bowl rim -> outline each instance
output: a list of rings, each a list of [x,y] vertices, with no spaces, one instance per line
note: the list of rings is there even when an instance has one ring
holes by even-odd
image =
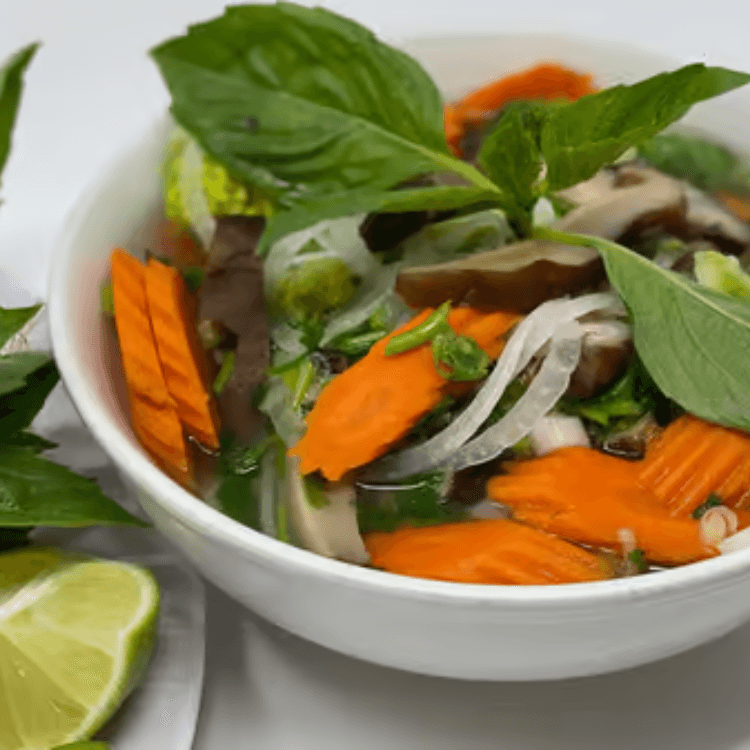
[[[527,585],[471,584],[416,578],[364,567],[329,558],[279,540],[235,521],[177,484],[160,470],[140,447],[136,447],[92,395],[80,363],[76,359],[66,325],[71,307],[67,271],[75,255],[78,237],[102,192],[116,180],[159,128],[163,128],[166,118],[163,113],[147,126],[111,160],[106,169],[88,186],[67,218],[55,245],[49,274],[48,295],[52,348],[63,380],[84,423],[120,470],[177,520],[195,532],[236,551],[241,557],[282,569],[290,575],[325,579],[329,582],[406,600],[430,600],[454,606],[473,605],[546,607],[612,604],[660,596],[672,600],[694,595],[694,587],[732,586],[736,578],[746,577],[750,571],[750,548],[651,574],[604,581],[550,585]],[[665,64],[679,65],[678,59],[651,48],[604,40],[600,38],[550,32],[523,32],[500,34],[422,36],[400,41],[403,46],[455,41],[516,39],[555,40],[592,49],[606,47],[627,56],[664,60]]]

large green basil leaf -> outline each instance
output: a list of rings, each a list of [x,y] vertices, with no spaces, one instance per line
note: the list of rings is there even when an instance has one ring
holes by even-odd
[[[629,86],[621,85],[608,88],[570,103],[551,108],[541,134],[541,147],[547,166],[547,178],[550,189],[557,190],[573,185],[592,176],[603,166],[614,161],[630,147],[642,143],[682,117],[694,104],[737,88],[750,81],[750,75],[718,67],[707,67],[702,64],[692,64],[671,72],[665,72]]]
[[[75,474],[66,468],[50,461],[28,449],[16,447],[0,447],[0,527],[27,527],[39,525],[62,527],[77,527],[95,524],[111,525],[115,524],[144,525],[103,494],[95,482]]]
[[[747,375],[750,358],[750,305],[746,302],[695,284],[682,275],[662,268],[640,255],[616,243],[598,238],[568,234],[548,228],[537,228],[536,234],[547,239],[595,248],[602,255],[608,277],[623,299],[631,314],[635,347],[648,372],[661,391],[689,412],[710,421],[750,431],[750,380]]]
[[[709,192],[722,189],[738,189],[745,192],[750,191],[750,176],[738,157],[724,147],[700,138],[673,133],[656,136],[639,147],[639,155],[657,169],[690,182],[700,189]]]
[[[21,96],[23,83],[23,74],[38,48],[38,44],[33,44],[26,47],[15,54],[0,68],[0,172],[1,174],[9,153],[11,144],[11,136]]]
[[[496,189],[477,170],[450,155],[445,141],[442,102],[436,86],[418,63],[405,54],[377,40],[372,33],[356,23],[324,9],[281,3],[228,7],[222,17],[190,28],[186,35],[168,41],[151,51],[172,94],[172,112],[180,124],[197,139],[202,148],[238,177],[273,194],[284,206],[301,199],[366,188],[371,192],[389,189],[412,177],[436,171],[456,171],[488,189]]]

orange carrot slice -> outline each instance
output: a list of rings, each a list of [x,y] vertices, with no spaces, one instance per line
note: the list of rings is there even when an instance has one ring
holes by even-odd
[[[737,195],[724,191],[720,191],[716,193],[715,197],[722,203],[740,219],[746,222],[750,222],[750,197]]]
[[[602,580],[612,576],[611,570],[599,556],[541,531],[504,519],[491,519],[416,528],[405,527],[393,532],[372,532],[363,537],[373,565],[393,573],[416,577],[467,583],[539,585]]]
[[[391,338],[422,323],[434,310],[426,309],[408,323],[375,344],[364,358],[336,377],[324,388],[308,417],[306,433],[289,453],[300,458],[300,471],[305,474],[320,470],[327,479],[337,481],[350,470],[368,463],[386,452],[396,442],[408,434],[421,418],[437,406],[445,395],[472,386],[446,380],[440,376],[435,366],[430,345],[426,344],[398,355],[385,356],[385,348]],[[520,317],[512,313],[493,313],[486,315],[470,308],[456,308],[449,314],[449,324],[459,335],[473,328],[481,338],[474,339],[491,356],[497,356],[503,345],[503,337]]]
[[[727,504],[738,508],[750,489],[750,435],[714,424],[690,415],[683,415],[668,426],[657,440],[650,446],[640,467],[638,478],[675,516],[688,516],[713,492]]]
[[[180,270],[198,266],[203,267],[206,263],[207,257],[205,252],[189,230],[164,217],[161,221],[157,230],[156,241],[160,254],[170,260]]]
[[[168,390],[158,355],[148,310],[144,264],[118,248],[111,255],[111,273],[115,324],[119,340],[123,370],[128,390],[132,426],[141,443],[163,469],[179,482],[186,484],[192,480],[192,466],[174,401]]]
[[[458,102],[446,106],[444,114],[447,141],[455,153],[460,156],[460,142],[467,126],[480,124],[490,115],[511,101],[530,99],[549,99],[562,98],[572,101],[595,91],[590,74],[583,75],[556,63],[541,63],[535,66],[492,82],[470,93]]]
[[[152,259],[148,263],[145,277],[149,312],[158,352],[168,390],[175,402],[178,414],[188,434],[210,449],[219,449],[219,429],[217,413],[212,392],[208,382],[207,368],[195,329],[193,303],[183,277],[177,269]]]
[[[665,565],[683,564],[713,556],[717,551],[702,541],[698,522],[690,518],[674,518],[652,493],[639,484],[637,474],[638,465],[583,447],[571,447],[558,450],[544,457],[520,462],[512,466],[509,474],[492,478],[486,487],[490,498],[511,508],[516,519],[569,540],[597,547],[621,550],[623,530],[633,532],[636,547],[643,549],[649,561]]]

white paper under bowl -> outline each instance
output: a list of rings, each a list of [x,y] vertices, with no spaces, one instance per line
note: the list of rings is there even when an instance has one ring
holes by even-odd
[[[240,602],[289,631],[340,652],[385,665],[428,674],[467,679],[536,680],[588,675],[623,669],[671,655],[723,635],[750,618],[750,550],[656,574],[597,583],[541,587],[465,585],[407,578],[327,559],[269,538],[228,518],[179,487],[156,467],[135,440],[124,408],[123,387],[112,331],[100,312],[99,290],[108,273],[108,257],[113,247],[123,246],[139,253],[160,213],[160,157],[166,133],[166,121],[161,121],[102,175],[74,212],[56,250],[50,294],[53,345],[63,377],[84,420],[130,484],[137,489],[142,505],[160,530],[184,551],[206,578]],[[599,83],[631,82],[681,63],[660,55],[586,40],[544,35],[419,41],[407,45],[452,97],[505,72],[546,58],[594,72]],[[731,146],[744,147],[750,107],[748,92],[740,91],[694,109],[687,121]]]

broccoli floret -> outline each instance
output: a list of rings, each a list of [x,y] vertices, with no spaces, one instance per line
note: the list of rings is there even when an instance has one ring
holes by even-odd
[[[277,305],[284,314],[296,321],[312,318],[318,318],[347,304],[354,295],[360,280],[341,259],[334,258],[316,258],[300,263],[289,268],[279,282],[274,295]]]

